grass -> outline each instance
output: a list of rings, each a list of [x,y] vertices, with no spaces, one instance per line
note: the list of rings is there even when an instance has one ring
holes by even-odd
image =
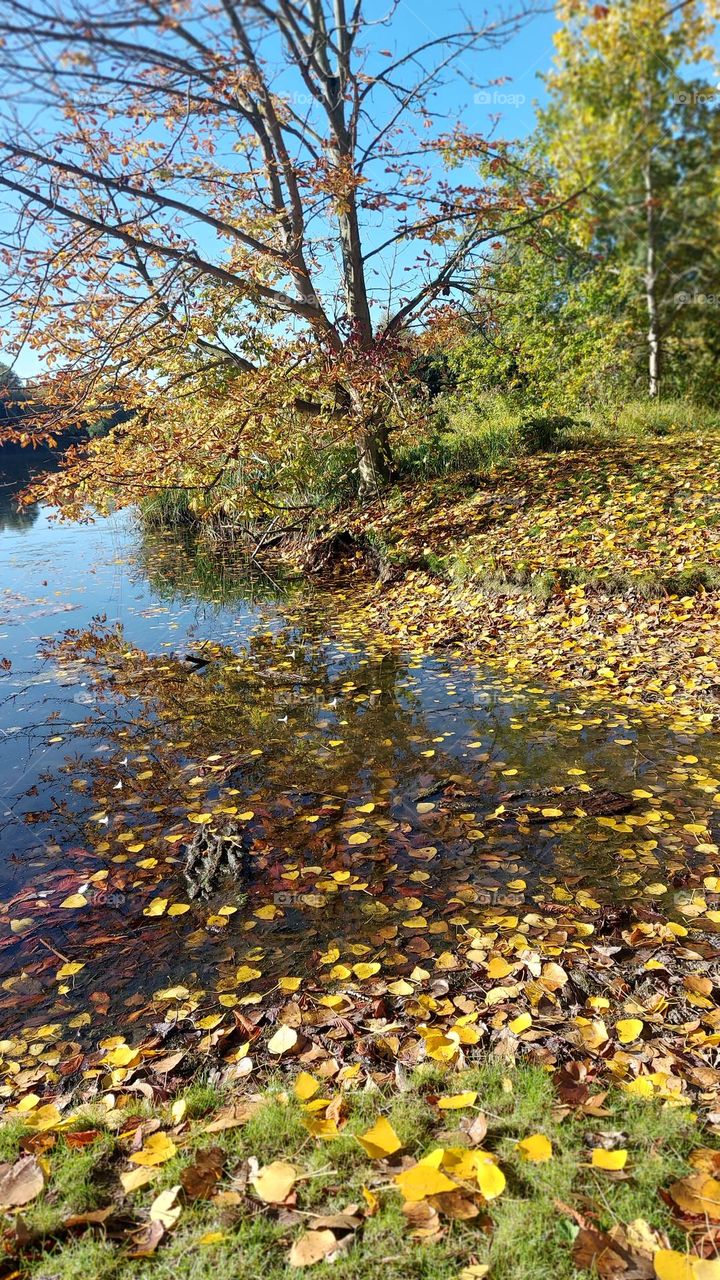
[[[606,1101],[607,1116],[591,1117],[560,1107],[550,1076],[543,1068],[491,1060],[480,1067],[450,1076],[433,1065],[416,1070],[404,1087],[344,1094],[349,1113],[339,1138],[326,1142],[308,1135],[301,1107],[287,1081],[279,1077],[268,1084],[258,1109],[243,1126],[215,1133],[204,1131],[210,1117],[229,1099],[211,1083],[199,1079],[184,1093],[188,1111],[175,1137],[178,1153],[160,1167],[154,1183],[124,1196],[118,1173],[127,1166],[128,1143],[97,1109],[76,1122],[81,1129],[94,1121],[99,1133],[90,1146],[72,1147],[62,1132],[45,1155],[48,1165],[47,1189],[21,1212],[27,1230],[44,1235],[43,1247],[25,1259],[26,1274],[38,1280],[75,1280],[78,1275],[104,1280],[170,1280],[289,1280],[288,1251],[294,1237],[313,1224],[313,1215],[339,1212],[350,1204],[365,1205],[363,1186],[372,1190],[380,1203],[347,1253],[314,1271],[347,1280],[454,1280],[470,1261],[489,1262],[492,1280],[576,1280],[571,1248],[577,1229],[573,1209],[605,1228],[639,1218],[668,1233],[676,1248],[685,1248],[684,1236],[673,1224],[659,1191],[689,1170],[687,1159],[694,1148],[707,1143],[688,1108],[665,1108],[613,1092]],[[369,1159],[356,1139],[383,1114],[391,1122],[407,1154],[418,1159],[434,1148],[467,1145],[459,1122],[481,1110],[487,1115],[488,1131],[483,1147],[494,1152],[507,1178],[507,1188],[476,1221],[446,1220],[444,1234],[437,1240],[414,1240],[386,1162]],[[158,1191],[178,1184],[182,1171],[203,1147],[218,1145],[224,1152],[227,1167],[219,1191],[232,1189],[250,1157],[262,1166],[274,1160],[290,1161],[300,1172],[296,1210],[289,1213],[261,1203],[250,1193],[226,1200],[185,1202],[178,1222],[150,1259],[128,1258],[127,1236],[106,1239],[101,1228],[63,1234],[65,1218],[110,1204],[141,1226]],[[589,1148],[601,1142],[604,1131],[630,1152],[626,1175],[609,1175],[589,1167]],[[516,1141],[536,1132],[548,1136],[554,1151],[548,1163],[531,1164],[518,1153]],[[14,1120],[0,1129],[0,1155],[14,1160],[27,1145],[28,1131]],[[439,1111],[433,1096],[476,1090],[477,1104],[463,1111]],[[128,1095],[124,1115],[154,1116],[169,1130],[168,1104],[135,1104]]]

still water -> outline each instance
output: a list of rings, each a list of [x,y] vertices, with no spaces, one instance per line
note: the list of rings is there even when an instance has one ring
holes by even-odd
[[[716,819],[720,788],[715,773],[713,737],[614,707],[592,705],[470,662],[459,648],[438,653],[403,650],[365,626],[353,596],[279,584],[274,571],[248,576],[239,560],[218,560],[184,539],[145,534],[127,513],[83,525],[58,523],[42,508],[18,516],[8,489],[0,519],[0,1035],[51,1022],[80,1038],[144,1028],[161,1017],[155,993],[181,983],[214,1010],[251,1004],[281,978],[290,992],[320,966],[335,966],[340,983],[357,963],[380,963],[388,975],[452,952],[453,943],[472,928],[511,927],[529,911],[555,916],[622,902],[692,917],[717,860]],[[587,815],[581,805],[606,788],[634,798],[631,813]],[[214,833],[232,837],[218,853]]]

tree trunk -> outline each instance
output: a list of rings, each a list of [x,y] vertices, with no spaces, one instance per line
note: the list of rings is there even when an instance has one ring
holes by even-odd
[[[662,350],[661,328],[657,295],[657,269],[656,224],[651,163],[649,156],[644,171],[647,238],[646,253],[645,289],[649,324],[648,333],[648,370],[649,378],[648,387],[650,398],[659,397]]]
[[[387,425],[372,420],[362,425],[356,434],[355,441],[358,459],[359,489],[361,497],[368,498],[376,495],[391,479],[391,455]]]

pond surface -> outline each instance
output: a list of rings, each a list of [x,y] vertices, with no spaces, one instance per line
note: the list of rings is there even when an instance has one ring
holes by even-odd
[[[206,1016],[208,1028],[227,1009],[251,1007],[272,986],[290,994],[320,971],[337,984],[367,980],[377,968],[396,979],[425,964],[451,967],[453,944],[476,929],[522,930],[527,913],[580,913],[627,900],[637,908],[693,919],[714,906],[719,793],[714,736],[684,718],[671,726],[613,705],[589,704],[468,661],[459,648],[433,653],[403,649],[367,627],[358,600],[340,591],[282,590],[270,574],[249,578],[240,562],[219,562],[182,539],[144,535],[126,514],[84,525],[55,524],[42,509],[18,517],[8,498],[0,520],[0,1035],[42,1027],[41,1041],[140,1032],[164,1017]],[[596,794],[609,789],[632,798],[632,810],[618,813]],[[194,870],[188,873],[187,849],[195,850]]]

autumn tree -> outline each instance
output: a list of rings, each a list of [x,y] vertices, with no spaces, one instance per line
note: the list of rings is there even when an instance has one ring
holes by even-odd
[[[54,496],[72,510],[110,490],[131,501],[156,486],[185,484],[209,491],[232,465],[282,449],[276,426],[340,434],[354,442],[361,487],[370,492],[387,478],[390,460],[389,428],[410,374],[413,329],[436,304],[467,286],[469,268],[492,237],[543,215],[528,191],[502,194],[496,180],[507,149],[473,131],[473,81],[464,82],[458,121],[448,115],[448,79],[478,69],[477,53],[499,48],[529,10],[478,23],[463,21],[407,50],[396,48],[396,5],[369,16],[359,0],[220,0],[116,0],[109,10],[104,0],[6,0],[0,18],[0,61],[9,91],[2,112],[0,184],[11,226],[2,250],[5,267],[4,300],[12,321],[8,341],[42,351],[53,374],[44,412],[48,432],[55,417],[90,422],[121,402],[134,416],[104,441],[94,441],[54,483]]]
[[[705,82],[688,79],[688,71],[705,56],[714,19],[702,0],[668,6],[655,0],[618,0],[610,5],[581,5],[575,0],[562,0],[555,64],[546,78],[550,103],[540,114],[537,142],[553,171],[557,190],[579,193],[574,206],[573,235],[579,254],[590,254],[624,284],[626,314],[632,318],[639,347],[644,347],[647,392],[657,397],[673,346],[677,351],[679,331],[688,324],[688,313],[677,304],[685,295],[712,290],[718,281],[718,259],[713,249],[719,209],[718,168],[720,133],[715,90]]]

